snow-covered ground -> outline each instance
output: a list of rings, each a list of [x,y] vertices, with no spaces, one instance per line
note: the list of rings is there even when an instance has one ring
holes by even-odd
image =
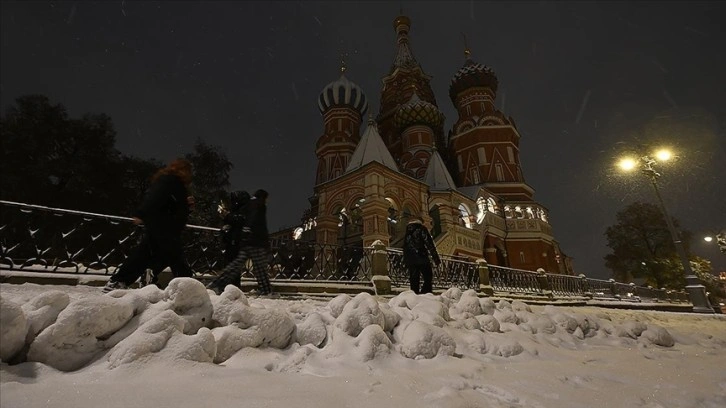
[[[520,302],[494,301],[452,288],[441,296],[404,293],[390,299],[379,299],[367,294],[339,296],[331,301],[311,299],[298,300],[249,298],[231,286],[218,297],[193,279],[175,279],[164,292],[154,286],[102,295],[100,288],[1,284],[0,355],[3,361],[29,360],[21,364],[0,364],[0,404],[3,408],[38,407],[336,407],[710,407],[726,407],[726,316],[551,306],[529,306]]]

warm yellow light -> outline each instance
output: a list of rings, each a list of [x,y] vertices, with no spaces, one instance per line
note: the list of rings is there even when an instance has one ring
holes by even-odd
[[[704,240],[707,242],[711,242],[713,241],[713,237],[709,236],[705,236],[707,237],[704,237]]]
[[[655,154],[656,158],[660,161],[667,161],[671,159],[672,157],[672,153],[670,150],[666,149],[660,149],[662,150],[658,150]]]
[[[618,165],[622,170],[626,171],[630,171],[634,169],[637,165],[637,161],[635,159],[628,157],[629,158],[624,158],[619,161]]]

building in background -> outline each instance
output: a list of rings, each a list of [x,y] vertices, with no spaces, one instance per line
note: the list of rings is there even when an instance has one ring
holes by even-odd
[[[323,133],[316,143],[317,167],[314,193],[300,226],[275,234],[278,241],[293,239],[354,247],[367,246],[379,239],[393,248],[401,245],[406,223],[413,217],[421,217],[431,230],[440,253],[471,258],[483,258],[491,264],[527,270],[543,269],[550,273],[573,274],[572,262],[561,250],[553,235],[547,209],[534,199],[534,190],[526,182],[521,168],[519,152],[520,136],[514,121],[495,107],[498,79],[492,69],[474,61],[466,49],[464,65],[452,75],[449,96],[459,115],[448,133],[444,133],[444,118],[431,87],[431,79],[415,58],[409,42],[410,18],[401,15],[393,21],[396,37],[396,54],[389,72],[383,79],[379,113],[374,117],[369,112],[368,100],[362,89],[346,77],[344,65],[338,79],[325,86],[317,101],[323,118]]]

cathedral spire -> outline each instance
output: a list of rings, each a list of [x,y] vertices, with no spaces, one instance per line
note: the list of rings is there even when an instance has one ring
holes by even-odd
[[[408,35],[411,25],[409,17],[400,14],[394,21],[393,25],[397,35],[397,53],[394,59],[392,70],[399,68],[412,68],[420,65],[419,64],[413,55],[409,45]]]

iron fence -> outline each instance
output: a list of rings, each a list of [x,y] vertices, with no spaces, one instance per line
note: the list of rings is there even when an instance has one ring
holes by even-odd
[[[536,272],[515,269],[498,266],[489,265],[490,280],[492,288],[496,292],[503,292],[542,295],[544,294],[543,289],[537,279],[538,273]]]
[[[143,234],[143,226],[134,225],[131,218],[4,201],[0,201],[2,208],[0,215],[0,266],[5,269],[40,272],[110,275],[124,262],[129,252],[138,242]],[[346,282],[370,282],[370,249],[310,243],[292,242],[273,248],[270,255],[271,265],[270,273],[274,280],[304,280]],[[224,264],[224,252],[219,229],[188,224],[181,237],[185,243],[185,255],[195,278],[205,279],[222,271]],[[243,273],[243,278],[254,278],[248,267]]]
[[[0,200],[0,268],[25,271],[82,274],[110,275],[124,262],[129,252],[143,236],[143,226],[134,225],[131,218],[48,207]],[[298,241],[288,241],[272,249],[270,256],[270,274],[273,281],[333,283],[372,283],[372,248],[332,245]],[[488,265],[491,286],[495,292],[562,297],[584,296],[599,299],[667,301],[688,302],[687,293],[662,289],[646,288],[617,282],[564,275],[547,274],[492,265]],[[224,252],[219,229],[189,224],[184,231],[185,255],[197,279],[208,279],[219,273],[224,267]],[[433,285],[436,290],[454,287],[479,290],[479,265],[468,258],[441,255],[441,265],[433,268]],[[400,249],[387,248],[388,273],[394,287],[409,287],[409,275]],[[248,267],[242,274],[243,279],[255,279]]]
[[[447,289],[453,287],[457,287],[463,290],[470,289],[478,290],[479,286],[479,276],[477,264],[460,257],[440,255],[441,263],[439,266],[433,266],[433,278],[432,283],[434,289]],[[404,263],[402,250],[395,248],[388,248],[388,273],[393,285],[400,287],[410,287],[409,273]]]

